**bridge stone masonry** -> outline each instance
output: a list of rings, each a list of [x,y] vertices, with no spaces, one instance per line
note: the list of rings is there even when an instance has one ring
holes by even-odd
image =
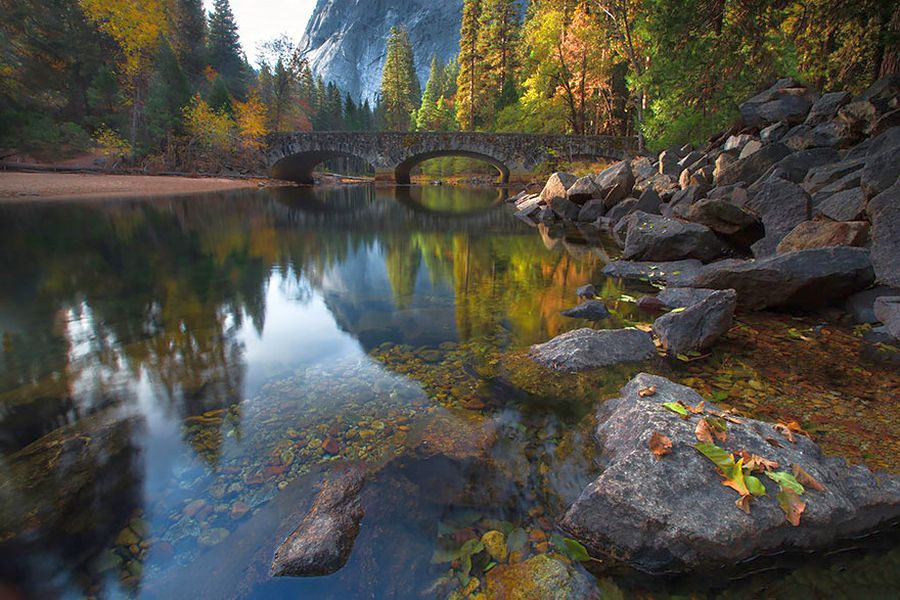
[[[536,167],[548,162],[599,159],[621,160],[632,156],[637,147],[636,139],[610,136],[583,136],[461,132],[441,133],[339,132],[272,133],[267,140],[267,161],[273,178],[313,184],[313,169],[324,161],[340,158],[355,158],[368,162],[375,170],[377,181],[409,185],[411,169],[424,161],[445,156],[469,157],[489,163],[497,169],[502,183],[508,183],[511,178],[526,179]]]

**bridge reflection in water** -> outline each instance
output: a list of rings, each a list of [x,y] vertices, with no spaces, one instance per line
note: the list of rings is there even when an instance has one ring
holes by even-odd
[[[374,168],[377,180],[409,185],[411,171],[424,161],[439,157],[456,156],[481,160],[496,167],[501,183],[508,183],[512,176],[525,176],[540,165],[559,160],[595,160],[600,159],[621,160],[632,155],[637,147],[635,139],[609,136],[580,136],[462,132],[446,133],[332,132],[272,134],[267,141],[267,161],[273,177],[305,183],[313,183],[313,170],[321,163],[336,159],[353,159],[366,162]]]

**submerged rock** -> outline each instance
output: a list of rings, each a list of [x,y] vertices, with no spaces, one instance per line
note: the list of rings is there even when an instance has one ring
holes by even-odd
[[[592,299],[583,302],[575,307],[561,312],[562,315],[567,317],[592,320],[596,321],[608,318],[611,315],[603,301]]]
[[[874,273],[867,252],[862,248],[838,247],[790,252],[759,260],[725,260],[705,266],[693,277],[681,284],[690,287],[737,290],[739,304],[751,309],[763,309],[777,306],[818,307],[843,299],[855,292],[870,286],[874,280]]]
[[[365,472],[360,466],[349,470],[326,481],[320,491],[311,509],[300,524],[277,549],[272,565],[272,575],[277,576],[317,576],[331,574],[343,567],[349,557],[364,514],[359,496],[365,482]]]
[[[693,448],[699,416],[684,419],[660,404],[681,401],[695,407],[703,398],[690,388],[673,383],[665,378],[641,373],[626,385],[621,396],[600,406],[595,436],[604,460],[603,472],[587,486],[562,519],[561,527],[584,544],[593,554],[609,554],[640,570],[656,574],[702,569],[711,570],[765,554],[794,550],[807,551],[824,550],[840,538],[862,534],[900,517],[900,478],[873,474],[864,466],[848,467],[842,459],[825,457],[817,445],[802,435],[795,435],[793,444],[769,423],[750,419],[727,424],[727,440],[718,444],[729,452],[745,451],[778,463],[777,470],[790,472],[797,465],[825,487],[819,492],[809,483],[800,498],[806,505],[797,526],[790,525],[777,500],[779,486],[761,473],[756,473],[767,494],[750,500],[748,514],[735,505],[739,494],[724,485],[715,465]],[[671,439],[671,452],[659,459],[647,446],[655,431]],[[654,386],[655,394],[643,397],[639,391]],[[707,403],[706,412],[719,409]]]
[[[494,600],[524,600],[528,599],[555,600],[578,600],[594,597],[592,582],[587,577],[572,566],[553,556],[546,554],[539,554],[523,562],[510,565],[499,565],[490,570],[487,575],[487,597]]]
[[[566,372],[576,372],[628,362],[638,362],[656,356],[656,348],[648,334],[637,329],[597,330],[582,328],[559,335],[545,343],[532,346],[528,355],[537,363],[552,370]]]
[[[705,349],[711,346],[719,337],[730,329],[737,302],[737,294],[733,289],[718,291],[702,290],[708,294],[698,302],[688,305],[678,312],[671,312],[658,317],[653,324],[653,330],[660,339],[662,346],[670,355]]]

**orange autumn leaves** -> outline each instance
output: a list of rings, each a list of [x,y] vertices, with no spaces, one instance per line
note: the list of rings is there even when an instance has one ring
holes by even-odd
[[[659,404],[664,408],[677,414],[686,421],[695,415],[701,415],[693,432],[698,442],[692,446],[705,457],[714,463],[723,479],[721,483],[736,492],[739,496],[735,503],[745,513],[750,513],[752,498],[767,496],[766,488],[757,475],[763,475],[780,486],[776,500],[791,525],[798,526],[807,504],[801,499],[807,488],[824,492],[824,486],[797,464],[793,465],[792,472],[778,471],[778,462],[742,449],[733,453],[716,445],[728,439],[728,422],[743,424],[731,415],[706,410],[703,401],[694,406],[678,401]],[[652,431],[648,445],[650,450],[658,459],[671,453],[673,445],[672,439],[658,431]],[[779,423],[776,428],[790,443],[797,443],[794,434],[807,435],[796,422],[788,424]],[[655,395],[656,389],[644,388],[638,391],[641,398]]]

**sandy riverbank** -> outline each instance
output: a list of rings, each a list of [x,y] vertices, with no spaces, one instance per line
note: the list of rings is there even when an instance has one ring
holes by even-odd
[[[245,188],[256,188],[261,180],[248,180],[217,178],[198,178],[165,176],[45,173],[0,172],[0,203],[24,202],[35,200],[96,199],[136,198],[144,196],[190,194]]]

